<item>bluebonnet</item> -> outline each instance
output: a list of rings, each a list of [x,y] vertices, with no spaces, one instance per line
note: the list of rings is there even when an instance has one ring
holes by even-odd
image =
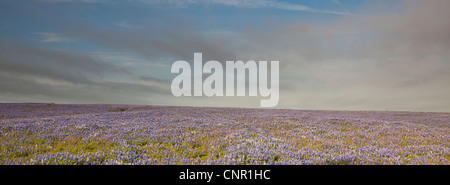
[[[133,105],[11,104],[0,104],[0,164],[91,165],[111,164],[116,165],[192,164],[265,164],[269,165],[302,164],[306,165],[323,164],[339,165],[344,164],[392,164],[396,165],[409,164],[450,164],[450,113],[397,112],[379,111],[318,111],[262,109],[173,107]]]

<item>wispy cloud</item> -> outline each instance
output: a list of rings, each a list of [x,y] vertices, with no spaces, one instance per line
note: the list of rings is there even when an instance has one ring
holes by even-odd
[[[351,14],[349,10],[348,12],[348,9],[338,0],[332,0],[332,2],[336,4],[342,8],[344,10],[345,10],[346,13]]]
[[[164,95],[168,94],[168,86],[166,81],[149,75],[149,74],[142,75],[131,72],[129,67],[117,64],[84,54],[75,54],[68,51],[59,51],[48,48],[42,48],[26,44],[18,43],[3,40],[0,44],[1,53],[0,58],[0,96],[5,95],[11,99],[11,93],[13,97],[30,97],[34,102],[33,98],[41,99],[52,99],[52,101],[66,101],[80,102],[102,102],[106,103],[111,99],[120,99],[130,101],[136,103],[143,102],[138,97]],[[0,98],[0,102],[5,101],[4,98]]]
[[[33,33],[39,35],[41,38],[40,42],[60,42],[69,41],[69,39],[63,37],[56,33],[46,32],[40,32],[36,33]]]
[[[110,1],[108,0],[34,0],[40,2],[57,3],[102,3]]]
[[[114,24],[114,25],[121,28],[132,29],[141,29],[144,27],[139,25],[134,25],[124,22],[117,22],[115,23]]]
[[[340,15],[352,15],[338,0],[332,0],[333,3],[337,4],[346,11],[336,11],[312,8],[301,4],[297,4],[279,1],[273,0],[136,0],[143,3],[158,4],[171,4],[177,7],[185,7],[191,4],[206,4],[204,5],[212,4],[216,4],[220,5],[231,6],[241,8],[272,8],[285,10],[296,11],[301,11],[315,13],[335,14]],[[109,0],[34,0],[39,2],[60,3],[102,3],[109,2]]]
[[[157,0],[141,0],[141,2],[160,4],[163,3],[168,3],[177,5],[179,7],[183,7],[189,4],[216,4],[220,5],[231,6],[241,8],[273,8],[286,10],[297,11],[301,11],[315,13],[337,14],[340,15],[351,15],[351,13],[347,11],[343,12],[327,10],[315,9],[304,5],[278,1],[272,0],[254,0],[250,1],[246,0],[171,0],[167,1]]]
[[[348,12],[342,12],[326,10],[315,9],[310,7],[298,4],[293,4],[284,2],[274,1],[265,0],[261,0],[259,1],[255,1],[258,2],[260,7],[270,7],[280,9],[298,11],[302,11],[316,13],[339,14],[337,15],[350,15],[350,13]],[[220,1],[224,1],[222,0],[217,0]]]

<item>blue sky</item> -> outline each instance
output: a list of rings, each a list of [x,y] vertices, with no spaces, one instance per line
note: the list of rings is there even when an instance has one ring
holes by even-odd
[[[304,0],[293,1],[259,0],[252,1],[240,0],[174,0],[170,1],[150,0],[117,1],[109,0],[51,0],[15,1],[1,0],[0,5],[0,79],[0,102],[110,103],[206,106],[259,107],[259,97],[174,97],[170,91],[170,82],[177,75],[170,73],[171,64],[177,60],[192,61],[194,52],[202,52],[205,60],[280,60],[280,103],[276,108],[343,110],[375,110],[450,111],[449,62],[450,24],[445,21],[450,3],[446,0],[420,1],[322,0],[318,1]]]

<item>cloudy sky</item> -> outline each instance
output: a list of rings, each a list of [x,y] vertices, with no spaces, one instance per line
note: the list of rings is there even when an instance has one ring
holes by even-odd
[[[450,112],[450,0],[298,0],[294,1],[280,0],[126,0],[0,0],[0,102],[104,103],[236,107],[259,107],[261,97],[174,97],[170,89],[171,81],[178,75],[170,73],[171,64],[178,60],[193,61],[194,52],[203,52],[203,61],[214,60],[224,62],[228,60],[275,60],[280,61],[280,100],[276,108],[338,110],[393,110]]]

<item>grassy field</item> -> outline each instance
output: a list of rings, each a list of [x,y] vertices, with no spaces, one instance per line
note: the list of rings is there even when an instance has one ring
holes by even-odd
[[[400,112],[374,111],[322,111],[262,109],[178,107],[131,105],[62,105],[50,104],[0,104],[0,164],[170,164],[344,164],[450,164],[450,113]]]

